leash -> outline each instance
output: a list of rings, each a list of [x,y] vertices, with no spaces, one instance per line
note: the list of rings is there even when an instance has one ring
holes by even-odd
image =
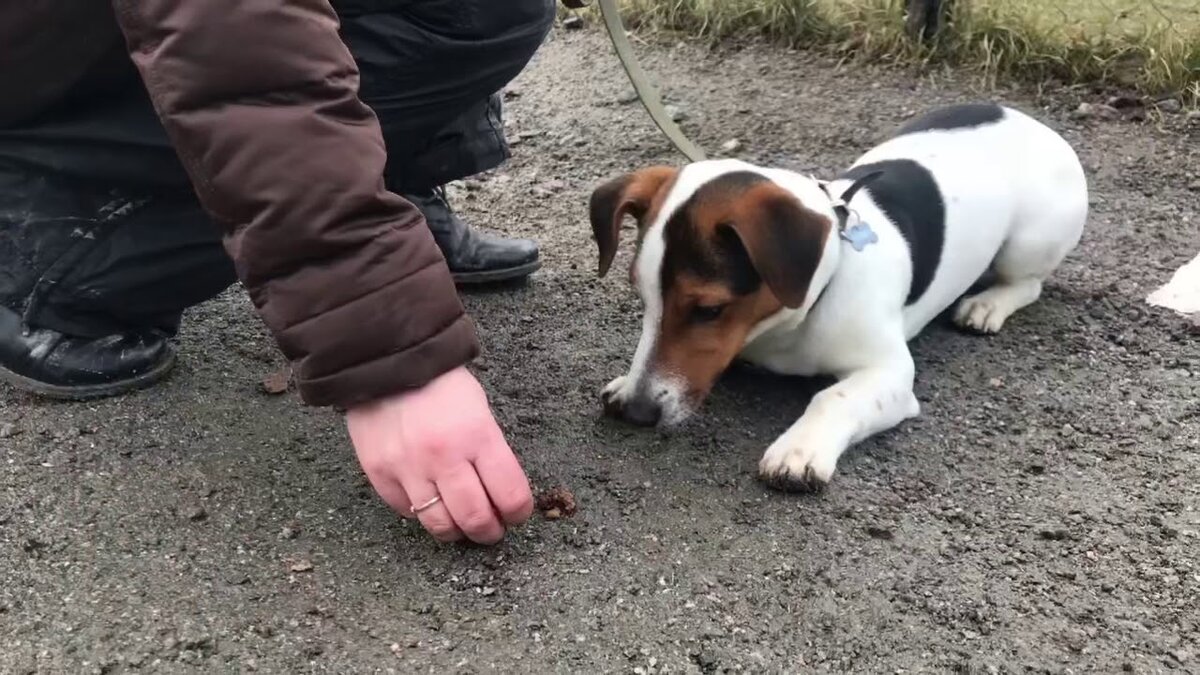
[[[694,162],[701,161],[707,157],[702,150],[690,141],[665,109],[658,91],[640,66],[628,37],[619,12],[618,0],[596,0],[607,31],[617,56],[634,88],[640,102],[660,130],[683,156]],[[572,9],[581,9],[587,6],[589,0],[561,0],[565,6]]]

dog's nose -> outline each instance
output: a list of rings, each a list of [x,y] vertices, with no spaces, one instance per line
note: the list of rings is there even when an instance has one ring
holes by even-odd
[[[662,415],[662,409],[657,402],[644,398],[636,397],[624,405],[621,410],[621,416],[627,421],[636,425],[649,427],[657,425]]]

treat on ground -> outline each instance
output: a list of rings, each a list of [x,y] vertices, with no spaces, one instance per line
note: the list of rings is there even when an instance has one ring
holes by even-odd
[[[537,496],[535,502],[537,510],[548,520],[556,520],[563,517],[570,517],[576,512],[577,507],[574,495],[564,487],[557,486]]]

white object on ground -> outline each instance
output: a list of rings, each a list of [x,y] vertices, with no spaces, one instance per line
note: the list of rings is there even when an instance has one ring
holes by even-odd
[[[1170,309],[1185,314],[1191,314],[1200,313],[1200,253],[1195,258],[1175,272],[1171,280],[1165,285],[1148,296],[1146,300],[1149,304]]]

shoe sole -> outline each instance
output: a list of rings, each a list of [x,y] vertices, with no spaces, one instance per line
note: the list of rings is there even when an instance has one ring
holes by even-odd
[[[172,349],[165,360],[153,369],[135,377],[117,382],[95,385],[70,386],[52,385],[37,381],[11,371],[0,365],[0,381],[5,382],[19,390],[46,398],[68,401],[83,401],[116,396],[148,387],[162,380],[176,365],[176,354]]]
[[[455,283],[461,285],[472,285],[489,284],[510,281],[528,276],[540,269],[542,261],[536,260],[530,263],[514,267],[497,270],[489,270],[477,272],[451,273]]]

